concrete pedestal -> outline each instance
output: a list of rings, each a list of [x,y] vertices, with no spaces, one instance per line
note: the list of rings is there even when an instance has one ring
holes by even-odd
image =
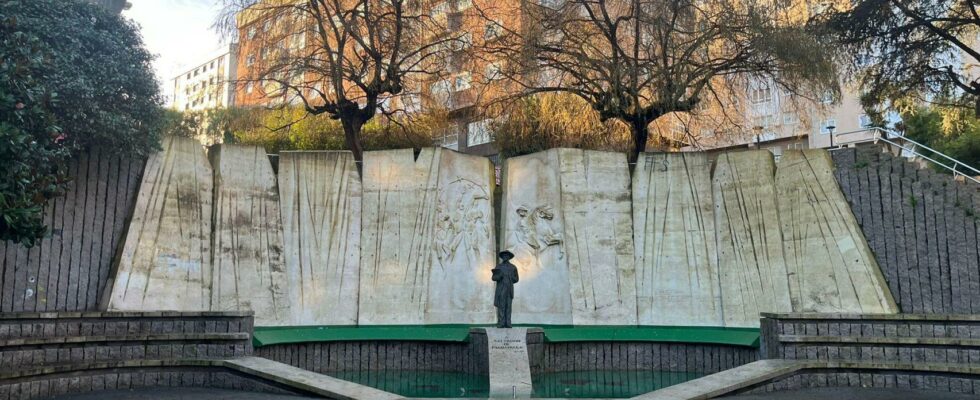
[[[489,351],[489,364],[490,398],[529,398],[532,391],[532,384],[527,347],[527,328],[486,328],[486,332]]]

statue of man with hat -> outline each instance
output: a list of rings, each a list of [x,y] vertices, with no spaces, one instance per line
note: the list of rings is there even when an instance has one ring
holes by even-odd
[[[505,250],[499,253],[499,256],[503,261],[492,270],[492,279],[496,284],[494,300],[494,306],[496,307],[498,319],[497,328],[511,328],[511,310],[514,294],[514,284],[519,281],[518,271],[515,265],[509,262],[515,257],[513,253]]]

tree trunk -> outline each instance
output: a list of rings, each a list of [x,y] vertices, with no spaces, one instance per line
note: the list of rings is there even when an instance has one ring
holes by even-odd
[[[362,173],[363,159],[363,148],[361,142],[361,130],[364,123],[365,122],[355,119],[342,118],[341,120],[344,132],[346,146],[352,153],[357,167],[358,173]]]
[[[649,124],[645,121],[632,121],[630,124],[631,131],[633,138],[633,148],[628,156],[629,170],[632,172],[636,165],[640,154],[645,151],[649,135]]]

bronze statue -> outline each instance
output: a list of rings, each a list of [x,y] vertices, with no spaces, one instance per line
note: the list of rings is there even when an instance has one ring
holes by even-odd
[[[509,262],[514,256],[513,252],[507,251],[499,252],[499,256],[503,261],[492,270],[492,279],[496,284],[494,301],[494,305],[497,309],[498,320],[497,325],[498,328],[511,328],[511,310],[514,294],[514,284],[519,281],[518,270],[513,264]]]

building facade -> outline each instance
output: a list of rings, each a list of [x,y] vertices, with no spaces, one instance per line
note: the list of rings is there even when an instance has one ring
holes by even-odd
[[[171,102],[171,108],[181,111],[198,111],[217,108],[231,107],[236,105],[236,99],[235,83],[237,79],[238,44],[231,44],[209,55],[204,62],[182,72],[172,79],[173,95]]]

